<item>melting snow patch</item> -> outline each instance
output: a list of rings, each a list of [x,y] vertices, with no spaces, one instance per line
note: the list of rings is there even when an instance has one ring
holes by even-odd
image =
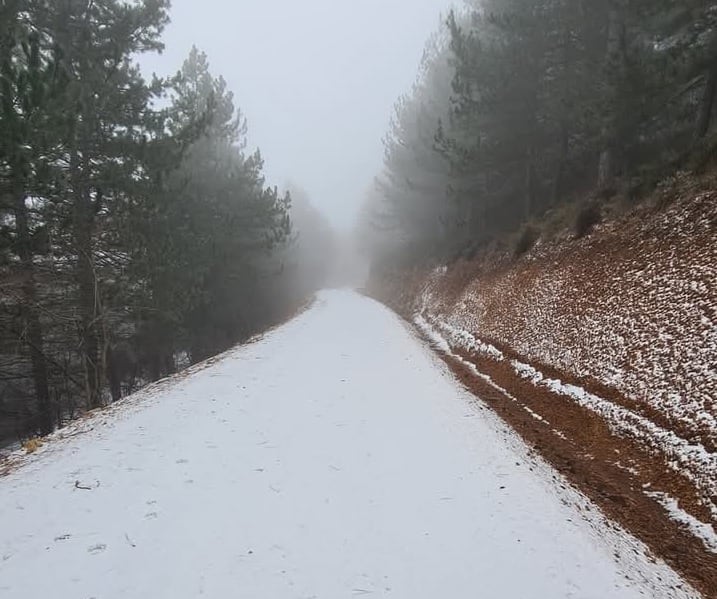
[[[415,315],[414,322],[419,328],[439,350],[447,353],[451,352],[448,342],[435,331],[421,315]]]
[[[439,322],[438,324],[443,330],[449,334],[449,339],[468,350],[491,357],[499,361],[505,358],[504,354],[494,346],[483,342],[477,339],[471,334],[464,330],[456,328],[445,322]]]
[[[652,492],[646,491],[645,494],[649,497],[657,501],[669,514],[671,518],[687,527],[694,536],[700,539],[710,552],[717,553],[717,534],[712,526],[702,522],[680,508],[677,500],[662,492]]]
[[[673,432],[659,426],[650,420],[630,410],[590,393],[583,388],[550,378],[530,365],[513,359],[511,365],[517,374],[537,386],[542,386],[557,394],[569,397],[579,405],[601,416],[616,434],[640,440],[650,448],[664,453],[671,468],[690,479],[709,496],[717,495],[717,455],[707,451],[703,445],[690,443]],[[419,314],[413,319],[421,331],[442,351],[466,364],[478,375],[496,387],[491,378],[478,371],[473,364],[463,359],[452,351],[451,344],[489,356],[499,362],[506,359],[503,353],[493,346],[482,342],[469,333],[437,319],[436,325],[440,332],[423,315]],[[717,518],[717,506],[710,504],[709,509]],[[499,390],[516,401],[507,391],[498,387]]]
[[[511,394],[505,389],[494,382],[492,378],[485,374],[479,371],[475,365],[452,351],[448,342],[437,332],[432,327],[422,316],[417,315],[414,320],[418,327],[423,333],[438,349],[467,367],[474,375],[483,380],[514,402],[519,403],[518,399]],[[547,420],[527,406],[521,404],[521,407],[536,420],[546,424],[550,424]],[[563,439],[565,439],[564,435],[553,429],[554,432]],[[503,354],[496,349],[492,348],[500,355],[500,359],[503,359]],[[492,347],[485,344],[481,344],[487,347]]]
[[[709,453],[702,445],[690,443],[676,434],[657,425],[648,419],[588,392],[583,388],[564,383],[558,380],[546,378],[543,374],[528,364],[517,361],[511,361],[512,366],[519,375],[535,384],[543,386],[558,394],[570,397],[580,405],[602,416],[615,433],[639,439],[652,448],[663,451],[671,459],[670,464],[677,471],[688,476],[693,470],[701,475],[698,477],[691,476],[692,480],[711,495],[717,493],[717,455]],[[717,509],[712,505],[712,511],[717,513]]]

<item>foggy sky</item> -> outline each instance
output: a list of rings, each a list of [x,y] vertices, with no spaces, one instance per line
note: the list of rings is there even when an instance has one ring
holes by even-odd
[[[282,187],[289,182],[304,188],[312,201],[337,228],[346,229],[352,225],[357,209],[382,162],[383,150],[381,140],[387,129],[394,102],[401,93],[408,91],[415,77],[426,40],[450,6],[450,0],[173,0],[172,21],[164,36],[166,50],[162,56],[148,55],[139,60],[147,74],[169,75],[176,72],[194,44],[207,53],[214,76],[222,75],[235,95],[235,102],[248,119],[250,147],[259,147],[265,157],[268,183]]]

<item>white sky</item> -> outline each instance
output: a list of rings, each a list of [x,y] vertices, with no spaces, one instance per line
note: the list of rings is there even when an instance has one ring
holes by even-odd
[[[409,89],[415,77],[426,41],[450,6],[450,0],[173,0],[172,23],[165,33],[166,50],[162,56],[145,56],[140,60],[146,72],[167,75],[176,72],[194,43],[208,55],[214,76],[223,75],[235,95],[235,102],[248,119],[250,147],[259,147],[265,157],[268,183],[282,187],[289,181],[305,189],[316,206],[341,230],[350,227],[366,191],[381,167],[383,152],[381,140],[385,134],[396,97]]]

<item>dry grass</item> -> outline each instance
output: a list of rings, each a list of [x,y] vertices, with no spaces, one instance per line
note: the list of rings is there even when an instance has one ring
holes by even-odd
[[[44,443],[43,439],[39,438],[40,437],[36,437],[25,441],[22,443],[22,447],[28,455],[34,453],[42,447]]]

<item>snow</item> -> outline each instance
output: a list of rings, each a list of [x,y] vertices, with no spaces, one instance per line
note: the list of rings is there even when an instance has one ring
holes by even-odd
[[[107,599],[144,597],[335,598],[363,596],[419,599],[440,597],[579,598],[698,597],[665,565],[645,555],[645,547],[610,522],[530,451],[500,420],[459,386],[445,367],[397,317],[377,303],[346,290],[323,293],[311,310],[252,344],[238,348],[186,376],[167,381],[60,434],[0,481],[0,596],[7,599],[48,596]]]
[[[647,418],[605,399],[588,392],[581,387],[547,377],[535,367],[517,360],[510,360],[510,365],[518,375],[538,386],[544,386],[553,392],[570,398],[578,404],[601,416],[616,434],[636,439],[653,449],[660,451],[668,458],[668,465],[677,472],[689,478],[709,497],[717,495],[717,454],[711,453],[701,444],[687,441],[672,431],[659,426]],[[471,333],[464,331],[437,317],[430,317],[427,311],[422,315],[418,315],[414,320],[420,329],[438,349],[467,364],[479,376],[496,386],[490,378],[476,370],[474,366],[453,352],[452,347],[457,347],[487,356],[497,361],[506,361],[505,356],[497,349],[476,339]],[[708,506],[713,515],[717,516],[717,505],[711,502]],[[510,399],[517,400],[502,390]]]
[[[461,356],[453,352],[448,341],[439,334],[422,315],[419,314],[414,317],[414,322],[420,331],[429,341],[435,349],[444,353],[460,363],[467,368],[475,376],[483,380],[507,398],[520,405],[523,410],[536,420],[546,424],[550,424],[543,417],[531,409],[527,406],[521,404],[518,399],[498,384],[489,376],[479,371],[475,365]],[[468,347],[475,351],[485,353],[493,357],[500,356],[498,359],[503,359],[503,354],[499,352],[496,355],[492,350],[499,351],[488,344],[477,343],[473,343]],[[474,340],[471,334],[460,335],[463,340],[467,339]]]
[[[697,484],[705,487],[705,491],[711,495],[717,494],[717,455],[706,450],[702,445],[690,443],[672,432],[656,425],[648,419],[588,392],[583,388],[554,379],[547,378],[533,366],[514,360],[510,362],[517,373],[537,385],[545,386],[555,393],[570,397],[580,405],[602,416],[616,433],[640,439],[647,444],[664,451],[671,460],[675,471],[689,475],[693,469],[700,474],[701,478],[692,477]]]
[[[654,492],[646,491],[646,495],[658,501],[668,512],[674,520],[681,523],[689,529],[694,536],[701,539],[707,548],[712,552],[717,553],[717,534],[711,526],[702,522],[680,508],[677,500],[662,492]]]
[[[603,225],[596,234],[568,242],[558,239],[535,247],[523,260],[488,252],[471,261],[454,263],[447,269],[435,269],[426,273],[414,272],[382,284],[388,289],[399,289],[401,294],[388,293],[392,303],[400,299],[401,309],[441,316],[454,331],[443,330],[448,338],[463,336],[462,348],[487,338],[533,362],[547,365],[575,378],[586,378],[606,384],[635,405],[645,405],[662,423],[690,441],[702,443],[711,451],[717,444],[717,371],[714,358],[717,353],[717,248],[714,229],[717,207],[714,193],[695,195],[692,189],[670,196],[670,204],[658,212],[638,210],[635,214]],[[480,345],[473,350],[488,355]]]

